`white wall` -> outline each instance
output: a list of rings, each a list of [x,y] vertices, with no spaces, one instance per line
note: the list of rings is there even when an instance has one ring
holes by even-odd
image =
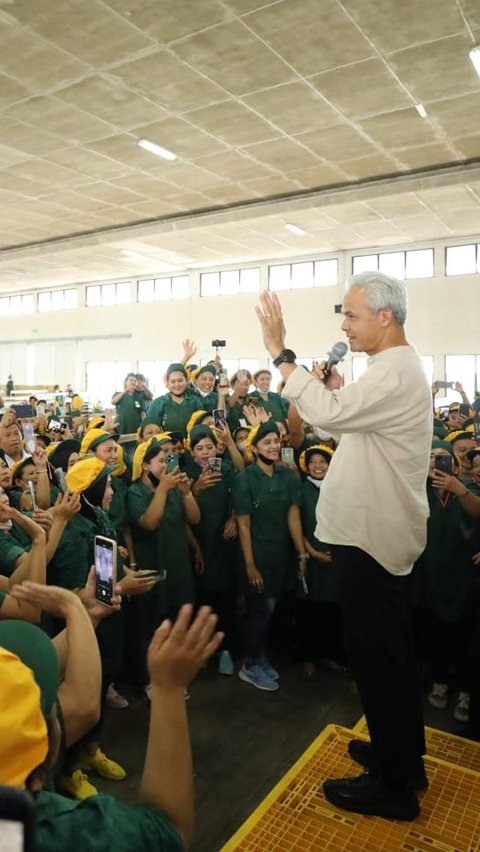
[[[138,360],[168,360],[180,357],[182,338],[191,337],[197,342],[199,350],[195,360],[212,358],[211,339],[218,337],[227,339],[226,358],[260,358],[260,364],[266,364],[267,360],[254,310],[259,294],[205,298],[199,296],[200,270],[189,270],[191,299],[186,300],[110,307],[80,308],[76,310],[3,318],[3,341],[0,345],[0,384],[4,384],[10,371],[19,385],[27,382],[27,343],[35,344],[35,384],[72,383],[79,389],[84,388],[85,365],[87,361],[131,361],[134,367]],[[445,242],[435,244],[435,278],[407,281],[410,302],[407,336],[421,354],[434,356],[434,378],[444,378],[444,355],[449,354],[480,354],[479,318],[479,294],[480,274],[445,278],[444,272]],[[280,292],[288,334],[288,344],[301,356],[324,356],[333,342],[344,337],[340,330],[341,316],[334,313],[334,304],[342,302],[343,284],[335,287]],[[339,260],[339,278],[343,282],[350,272],[352,255],[361,252],[341,252],[336,255]],[[261,263],[261,287],[267,287],[268,265]],[[78,285],[79,305],[85,305],[85,286]],[[350,379],[351,368],[347,361],[345,372]],[[463,242],[477,242],[480,238],[474,237]],[[294,257],[294,262],[309,258]],[[407,250],[411,245],[398,246]]]

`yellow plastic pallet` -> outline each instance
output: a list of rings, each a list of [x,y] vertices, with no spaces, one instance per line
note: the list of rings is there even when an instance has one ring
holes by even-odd
[[[452,734],[432,728],[426,727],[425,731],[426,735],[427,755],[480,773],[480,743],[456,736]],[[368,737],[368,728],[365,717],[363,715],[353,729],[356,735],[363,737]]]
[[[420,817],[412,823],[391,821],[349,813],[336,808],[326,801],[320,786],[324,779],[358,774],[358,766],[352,762],[347,753],[348,742],[355,734],[350,730],[330,724],[319,736],[223,848],[221,852],[321,852],[425,852],[475,852],[480,849],[480,774],[430,757],[425,760],[430,787],[422,796]]]

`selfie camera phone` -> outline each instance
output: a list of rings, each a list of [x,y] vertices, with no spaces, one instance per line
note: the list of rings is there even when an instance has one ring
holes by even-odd
[[[464,416],[468,418],[470,414],[470,406],[469,404],[461,403],[459,406],[459,413],[463,416]]]
[[[66,481],[64,472],[62,468],[58,466],[54,471],[59,489],[64,494],[67,492],[68,488]]]
[[[171,473],[175,468],[179,467],[179,454],[175,452],[171,452],[167,454],[166,458],[167,468],[166,466],[167,473]]]
[[[220,370],[219,379],[219,386],[222,387],[228,387],[229,383],[228,376],[226,370],[222,369]]]
[[[212,473],[220,475],[221,473],[222,460],[219,458],[210,458],[207,463]]]
[[[454,382],[440,381],[436,381],[436,383],[435,383],[439,389],[453,389],[454,387]]]
[[[434,469],[440,471],[449,475],[453,475],[454,469],[454,462],[453,458],[449,455],[439,455],[435,456],[434,463]]]
[[[23,423],[23,432],[25,441],[25,445],[27,452],[32,453],[36,452],[37,442],[36,438],[34,434],[34,427],[32,423]]]
[[[214,420],[214,424],[215,428],[220,429],[226,426],[226,417],[225,412],[221,409],[213,409],[212,414]]]
[[[116,583],[117,565],[117,545],[116,540],[101,536],[96,536],[94,544],[96,579],[96,596],[97,600],[109,606],[112,606],[113,591]]]
[[[32,503],[32,510],[35,511],[38,509],[37,503],[36,502],[36,498],[34,486],[32,480],[28,480],[28,485],[27,483],[28,491],[29,491]]]
[[[292,464],[294,461],[294,453],[293,448],[289,447],[285,447],[281,449],[281,461],[287,464]]]

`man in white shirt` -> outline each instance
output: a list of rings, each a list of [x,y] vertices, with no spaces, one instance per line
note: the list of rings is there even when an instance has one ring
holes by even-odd
[[[347,334],[351,351],[368,353],[368,368],[358,381],[344,387],[335,366],[328,375],[322,369],[317,377],[296,366],[294,352],[285,348],[285,329],[279,301],[274,294],[262,293],[258,314],[266,347],[286,382],[283,394],[294,403],[303,419],[342,437],[322,488],[317,509],[317,537],[329,544],[338,570],[347,649],[369,727],[371,744],[353,740],[348,748],[351,756],[370,771],[358,777],[326,781],[322,787],[329,802],[348,810],[404,820],[414,819],[420,812],[415,790],[428,786],[422,759],[425,742],[410,610],[410,571],[425,547],[428,510],[426,483],[432,434],[432,417],[430,391],[420,358],[404,337],[407,302],[405,283],[375,271],[352,277],[344,297],[342,330]]]

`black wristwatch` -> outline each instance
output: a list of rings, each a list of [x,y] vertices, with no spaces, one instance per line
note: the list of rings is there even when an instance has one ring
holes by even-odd
[[[280,353],[273,361],[273,364],[277,369],[281,364],[288,363],[290,364],[295,362],[297,356],[292,350],[288,349],[283,349]]]

